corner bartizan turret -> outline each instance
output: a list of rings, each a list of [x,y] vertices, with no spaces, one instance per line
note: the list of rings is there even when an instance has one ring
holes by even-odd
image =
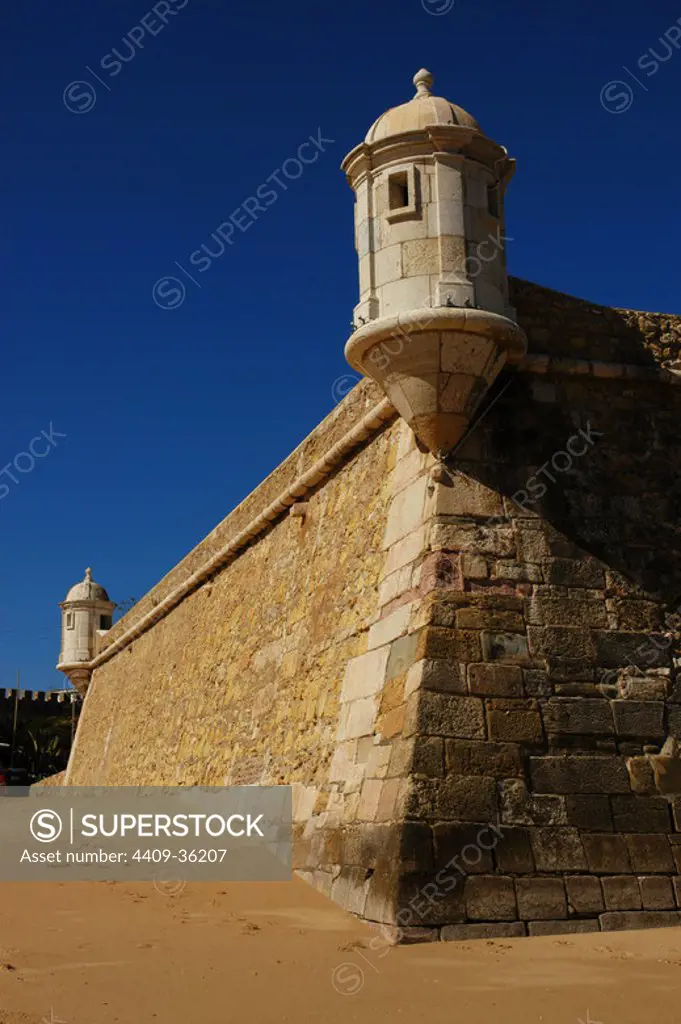
[[[504,192],[516,166],[504,148],[485,136],[476,120],[459,107],[431,93],[432,75],[423,69],[413,78],[417,91],[414,99],[383,114],[342,164],[356,196],[356,246],[359,259],[360,301],[355,310],[355,331],[344,349],[350,366],[375,379],[424,445],[441,459],[460,441],[488,389],[504,366],[522,360],[528,344],[509,303],[505,253]]]
[[[93,581],[91,569],[87,568],[83,580],[72,587],[61,604],[62,616],[61,652],[57,669],[63,672],[75,688],[84,696],[92,673],[89,664],[95,655],[97,638],[111,628],[114,605],[103,587]]]

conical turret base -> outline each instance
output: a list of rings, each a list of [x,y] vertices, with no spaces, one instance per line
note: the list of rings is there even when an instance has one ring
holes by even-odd
[[[514,322],[502,316],[481,310],[450,308],[420,310],[390,318],[370,322],[354,333],[346,345],[345,354],[350,365],[376,381],[421,442],[438,458],[444,458],[462,439],[485,395],[505,365],[519,362],[526,353],[527,343],[524,333]]]

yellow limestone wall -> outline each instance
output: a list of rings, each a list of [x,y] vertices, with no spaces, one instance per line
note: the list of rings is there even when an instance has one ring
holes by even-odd
[[[184,600],[163,619],[95,671],[85,703],[68,777],[69,785],[182,784],[301,784],[321,790],[333,751],[339,715],[339,697],[346,663],[366,649],[368,629],[376,614],[379,574],[386,557],[382,547],[389,497],[385,483],[395,459],[398,426],[395,422],[353,455],[311,495],[305,520],[286,515],[211,580]],[[357,389],[267,480],[118,624],[107,637],[108,645],[184,577],[188,576],[236,531],[378,403],[379,393],[368,383]]]

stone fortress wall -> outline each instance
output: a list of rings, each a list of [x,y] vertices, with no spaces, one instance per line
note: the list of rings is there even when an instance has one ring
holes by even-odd
[[[673,738],[681,738],[681,680],[675,681],[679,636],[673,615],[681,600],[680,490],[681,394],[674,369],[681,345],[681,318],[605,309],[523,282],[511,281],[511,298],[531,345],[523,365],[503,372],[471,433],[443,466],[422,449],[375,385],[364,379],[290,457],[105,636],[96,661],[65,783],[74,785],[271,783],[294,784],[295,865],[303,876],[351,911],[395,929],[397,939],[425,939],[624,927],[677,921],[681,912],[681,788]],[[500,840],[451,885],[451,859],[492,823],[502,830]]]
[[[286,506],[255,540],[247,541],[227,565],[191,592],[158,621],[96,669],[88,694],[68,781],[72,784],[298,784],[305,795],[323,791],[339,717],[339,698],[345,664],[364,649],[385,557],[382,548],[389,497],[387,483],[399,443],[392,409],[369,447],[359,448],[341,464],[316,474],[323,482],[291,514]],[[187,578],[198,571],[348,434],[381,402],[377,387],[364,381],[282,465],[118,623],[107,634],[99,657],[104,659]],[[306,817],[312,812],[309,795],[303,798]]]

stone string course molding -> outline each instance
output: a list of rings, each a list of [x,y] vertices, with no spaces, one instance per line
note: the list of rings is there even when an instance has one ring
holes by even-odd
[[[243,529],[145,615],[121,635],[111,641],[92,661],[89,667],[94,670],[122,650],[166,615],[186,597],[212,577],[243,549],[265,531],[278,519],[330,475],[360,445],[398,415],[388,400],[383,399],[306,471],[301,475],[263,511],[259,514]]]

